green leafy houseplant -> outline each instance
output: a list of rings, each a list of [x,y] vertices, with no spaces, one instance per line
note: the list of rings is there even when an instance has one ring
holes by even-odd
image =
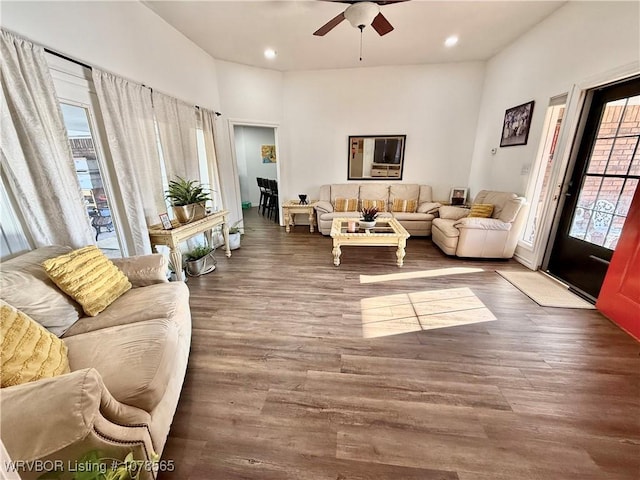
[[[206,256],[212,252],[213,248],[205,245],[201,245],[194,248],[185,254],[186,261],[195,261],[200,259]]]
[[[169,188],[165,193],[165,198],[170,201],[172,207],[176,218],[182,225],[203,218],[206,214],[206,202],[211,200],[210,192],[196,180],[188,180],[178,176],[177,179],[169,181]]]
[[[138,461],[134,459],[133,452],[129,452],[123,461],[111,458],[102,457],[97,450],[91,450],[83,455],[77,462],[68,464],[69,472],[62,471],[58,470],[45,473],[39,476],[37,480],[61,480],[65,479],[76,480],[138,480],[147,462]],[[158,454],[152,453],[151,460],[152,463],[157,463],[159,459]]]
[[[362,220],[366,222],[371,222],[375,221],[375,220],[378,215],[378,209],[375,207],[372,207],[368,208],[363,208],[361,212],[362,216]]]
[[[167,191],[165,191],[165,197],[170,201],[172,206],[182,206],[209,201],[211,200],[210,194],[205,187],[195,180],[187,180],[181,177],[177,177],[177,179],[169,181],[169,187]]]

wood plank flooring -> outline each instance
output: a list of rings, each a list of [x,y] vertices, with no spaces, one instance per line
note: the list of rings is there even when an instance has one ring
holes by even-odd
[[[207,276],[189,279],[193,320],[192,350],[185,384],[163,457],[176,461],[176,471],[163,473],[160,479],[199,480],[263,479],[268,480],[436,480],[639,480],[640,472],[640,345],[596,311],[547,308],[538,306],[494,271],[525,268],[513,261],[474,261],[447,258],[428,238],[409,238],[404,268],[396,267],[394,248],[344,248],[340,267],[333,267],[330,238],[308,232],[308,226],[296,226],[290,234],[252,211],[246,214],[246,235],[230,260],[218,251],[218,269]],[[363,339],[359,300],[375,296],[468,286],[498,320],[370,339]],[[360,284],[359,276],[421,271],[462,266],[483,269],[474,273]]]

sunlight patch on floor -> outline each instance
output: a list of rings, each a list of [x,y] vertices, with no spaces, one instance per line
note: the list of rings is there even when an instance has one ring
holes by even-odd
[[[483,272],[485,269],[466,267],[453,267],[451,268],[446,268],[420,271],[378,275],[360,275],[360,283],[362,284],[382,282],[397,280],[401,280],[433,277],[459,274]]]
[[[398,294],[366,298],[361,300],[361,311],[363,338],[374,338],[405,333],[491,321],[496,320],[495,316],[471,290],[467,287],[414,292],[407,294]]]

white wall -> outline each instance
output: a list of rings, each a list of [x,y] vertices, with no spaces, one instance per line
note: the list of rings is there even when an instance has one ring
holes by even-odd
[[[521,171],[533,162],[540,142],[546,109],[551,97],[569,92],[573,84],[580,83],[592,77],[640,59],[639,3],[635,2],[569,2],[489,61],[487,66],[475,145],[468,183],[474,196],[480,189],[493,189],[525,193],[529,174]],[[505,109],[530,101],[536,100],[528,145],[499,148],[503,118]],[[491,148],[497,148],[496,156],[490,153]]]
[[[275,145],[275,138],[273,128],[236,125],[234,128],[234,134],[236,149],[241,196],[242,201],[250,201],[253,206],[258,206],[260,198],[260,191],[257,184],[257,178],[277,179],[277,171],[275,163],[263,163],[261,155],[261,145]]]
[[[133,2],[21,2],[3,1],[1,23],[3,27],[30,40],[88,64],[111,72],[189,102],[217,110],[219,105],[215,60],[141,3]]]
[[[312,199],[317,196],[320,185],[330,183],[345,183],[347,178],[348,135],[407,134],[404,167],[403,182],[433,185],[435,199],[448,199],[451,186],[467,186],[481,97],[484,69],[483,63],[470,63],[366,68],[284,73],[284,122],[287,128],[287,164],[281,169],[282,189],[290,197],[300,192],[307,192]]]

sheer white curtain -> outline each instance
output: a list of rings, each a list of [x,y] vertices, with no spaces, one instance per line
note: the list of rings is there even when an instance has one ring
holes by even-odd
[[[54,244],[67,245],[77,248],[95,243],[85,208],[61,111],[48,66],[42,48],[2,30],[0,42],[0,83],[2,91],[0,109],[0,162],[8,185],[26,221],[26,227],[36,247]]]
[[[107,134],[107,140],[113,161],[113,169],[123,203],[127,219],[126,229],[132,242],[128,254],[139,255],[151,252],[147,225],[160,223],[158,215],[166,210],[162,185],[160,161],[155,131],[151,93],[151,89],[94,68],[92,74]]]
[[[214,209],[223,209],[227,203],[222,191],[221,179],[218,164],[215,145],[215,120],[216,116],[214,112],[205,108],[200,108],[200,118],[201,126],[203,131],[205,148],[209,169],[210,188],[212,191],[212,196]]]
[[[196,108],[193,106],[169,96],[153,91],[152,96],[154,111],[157,123],[165,166],[168,180],[172,180],[178,176],[190,180],[200,180],[199,166],[198,162],[196,132]]]

